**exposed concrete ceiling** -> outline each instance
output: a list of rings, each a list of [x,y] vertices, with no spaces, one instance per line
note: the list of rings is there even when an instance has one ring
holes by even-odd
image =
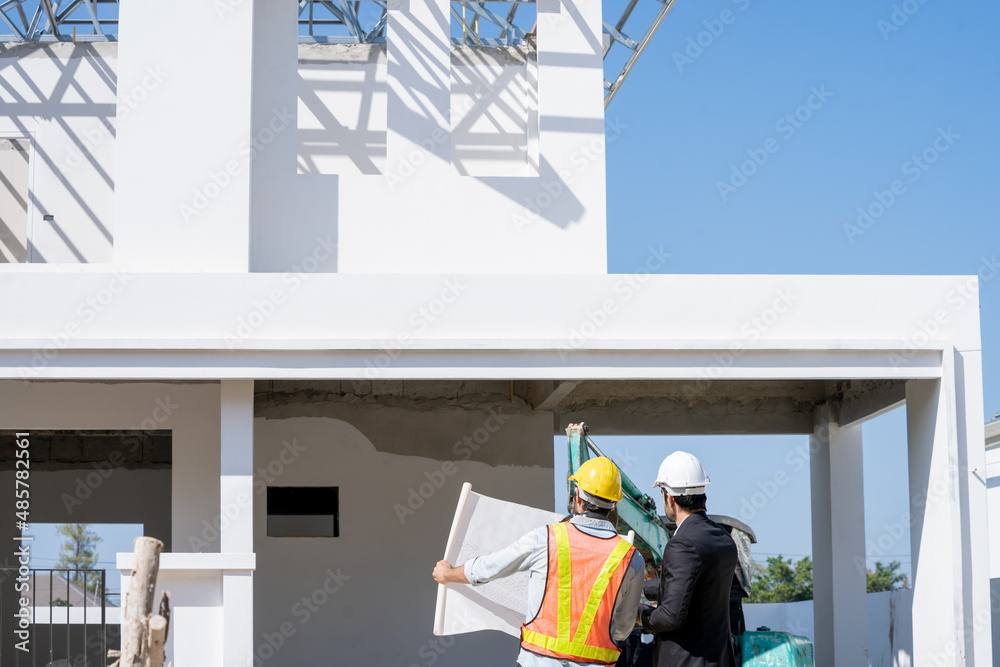
[[[986,446],[987,449],[992,449],[996,447],[1000,447],[1000,420],[995,420],[986,424],[985,432]]]
[[[484,411],[497,407],[524,414],[551,412],[554,433],[562,432],[567,424],[586,421],[594,434],[702,434],[811,433],[815,407],[829,400],[841,405],[852,421],[895,405],[903,391],[903,383],[895,381],[571,381],[346,381],[259,381],[256,386],[256,414],[263,417],[290,416],[297,406],[327,404],[435,410],[458,407]]]
[[[130,469],[146,469],[169,468],[172,460],[171,445],[171,434],[169,430],[140,431],[136,430],[88,430],[72,431],[50,430],[33,430],[30,434],[30,464],[32,470],[50,470],[91,469],[95,463]],[[0,470],[10,470],[15,468],[17,443],[14,431],[1,430],[0,435]]]

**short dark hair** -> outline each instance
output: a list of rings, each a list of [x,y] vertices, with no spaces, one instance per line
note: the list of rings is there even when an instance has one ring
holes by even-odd
[[[610,514],[613,508],[602,508],[590,502],[583,500],[583,505],[585,510],[589,513],[594,513],[607,518]]]
[[[611,512],[615,508],[602,508],[593,503],[586,500],[585,501],[581,496],[580,499],[586,512],[595,513],[606,518],[609,517]],[[580,489],[576,488],[570,493],[567,505],[568,513],[574,514],[575,500]]]
[[[688,511],[706,510],[707,498],[705,493],[701,494],[674,496],[674,499],[678,506]]]

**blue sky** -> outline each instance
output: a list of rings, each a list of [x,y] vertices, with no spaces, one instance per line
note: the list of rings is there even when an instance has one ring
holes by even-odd
[[[1000,53],[992,32],[1000,17],[1000,6],[987,2],[952,3],[930,0],[817,3],[710,0],[677,3],[608,110],[608,122],[626,127],[610,134],[607,154],[609,271],[629,273],[645,259],[652,244],[674,253],[665,273],[911,274],[974,274],[1000,251],[996,179],[1000,140]],[[709,493],[711,511],[739,516],[741,504],[786,465],[786,457],[805,437],[715,438],[598,439],[605,450],[632,450],[639,459],[628,474],[647,486],[664,454],[684,447],[701,456],[714,481]],[[873,542],[890,533],[907,505],[904,410],[899,410],[865,425],[865,489],[867,534]],[[757,554],[811,554],[808,469],[796,475],[749,521],[758,534]],[[986,418],[1000,410],[1000,358],[996,335],[1000,320],[1000,276],[981,285]],[[862,233],[851,238],[843,226],[858,223],[858,207],[878,212],[876,192],[890,191],[894,180],[905,188]],[[767,159],[732,192],[717,185],[731,178],[733,168],[768,146]],[[883,561],[897,555],[908,572],[909,536],[883,539]],[[565,469],[565,438],[556,438],[557,507],[563,506],[560,465]],[[807,119],[779,124],[818,91]],[[944,135],[931,165],[912,162]]]
[[[120,577],[116,567],[116,552],[133,552],[133,540],[143,534],[143,524],[90,524],[90,528],[102,538],[96,548],[98,559],[95,569],[107,569],[106,584],[109,592],[116,593],[120,592]],[[56,533],[57,524],[33,523],[25,533],[35,538],[30,542],[31,556],[31,567],[37,569],[55,568],[64,539]],[[120,600],[115,597],[110,600],[114,604],[120,604]]]
[[[769,556],[781,555],[795,560],[812,554],[810,486],[807,436],[782,435],[778,436],[723,436],[595,437],[594,441],[604,453],[616,461],[627,475],[656,500],[661,510],[660,495],[650,489],[660,462],[670,452],[680,449],[694,453],[702,462],[713,482],[707,490],[709,512],[738,518],[752,527],[759,541],[752,550],[756,559],[762,562]],[[908,508],[905,407],[865,423],[863,428],[865,477],[864,481],[866,542],[872,545],[866,553],[866,563],[900,561],[900,571],[909,575],[911,566],[909,527],[903,515]],[[554,510],[565,512],[567,458],[566,437],[555,437],[555,481]]]
[[[1000,252],[995,160],[1000,153],[1000,54],[993,31],[1000,18],[1000,6],[988,2],[947,3],[942,0],[845,0],[839,3],[763,2],[759,0],[678,1],[607,112],[614,130],[607,150],[609,271],[626,274],[646,260],[649,246],[662,246],[673,254],[665,273],[973,274]],[[804,436],[744,438],[599,438],[607,452],[629,452],[637,458],[627,471],[640,485],[648,486],[663,455],[680,447],[700,455],[714,481],[710,491],[710,511],[738,516],[742,507],[781,469],[790,479],[749,521],[759,536],[756,554],[811,554],[808,471],[795,471],[788,462]],[[866,532],[873,542],[891,530],[906,507],[905,416],[902,409],[865,425]],[[981,285],[986,418],[1000,410],[1000,357],[996,337],[1000,316],[1000,277]],[[896,180],[905,188],[862,234],[850,237],[844,226],[858,223],[858,207],[869,209]],[[102,532],[101,561],[110,561],[115,551],[131,551],[132,528]],[[743,184],[732,186],[732,169],[763,149],[768,157]],[[556,509],[564,508],[565,439],[556,437]],[[942,133],[950,138],[933,163],[914,172],[912,158],[933,147]],[[882,552],[886,561],[898,556],[908,572],[909,537],[904,535]],[[58,545],[39,537],[37,556],[56,558]],[[781,122],[812,97],[807,120]],[[720,193],[720,181],[735,188]]]

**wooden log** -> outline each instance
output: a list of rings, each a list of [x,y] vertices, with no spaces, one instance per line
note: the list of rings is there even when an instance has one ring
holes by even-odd
[[[159,556],[164,547],[162,541],[149,537],[139,537],[134,540],[135,553],[133,567],[126,599],[121,627],[122,651],[120,667],[146,667],[147,647],[147,623],[153,607],[153,598],[158,572]]]
[[[170,593],[167,591],[162,591],[158,614],[166,620],[167,625],[163,635],[167,636],[169,633],[169,627],[171,610],[170,609]]]
[[[148,667],[163,667],[166,658],[164,648],[166,639],[168,620],[160,615],[154,615],[149,619],[148,628]]]

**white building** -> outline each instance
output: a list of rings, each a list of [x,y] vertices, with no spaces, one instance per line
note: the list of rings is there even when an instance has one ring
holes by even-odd
[[[1000,526],[995,519],[1000,515],[1000,419],[995,419],[985,424],[986,446],[986,474],[988,490],[989,513],[994,519],[990,525],[990,547],[991,605],[993,618],[992,627],[993,644],[1000,646]]]
[[[453,47],[447,0],[388,0],[383,44],[297,44],[295,1],[177,0],[169,3],[122,3],[117,42],[5,44],[0,51],[1,132],[6,214],[24,222],[0,238],[9,264],[0,265],[0,429],[22,431],[121,433],[121,447],[89,447],[31,473],[33,521],[137,522],[166,543],[159,584],[174,594],[169,652],[176,665],[508,665],[516,649],[511,639],[484,634],[434,639],[432,565],[439,558],[462,480],[489,495],[546,507],[552,496],[552,434],[585,419],[598,434],[811,433],[817,665],[867,665],[863,518],[861,421],[906,402],[913,525],[913,665],[988,666],[992,658],[979,312],[976,276],[667,276],[668,254],[656,247],[630,275],[607,275],[601,6],[589,0],[537,0],[537,39],[499,48]],[[143,438],[170,435],[169,463],[146,458]],[[13,470],[5,470],[0,488],[14,488]],[[297,495],[287,487],[322,487]]]

